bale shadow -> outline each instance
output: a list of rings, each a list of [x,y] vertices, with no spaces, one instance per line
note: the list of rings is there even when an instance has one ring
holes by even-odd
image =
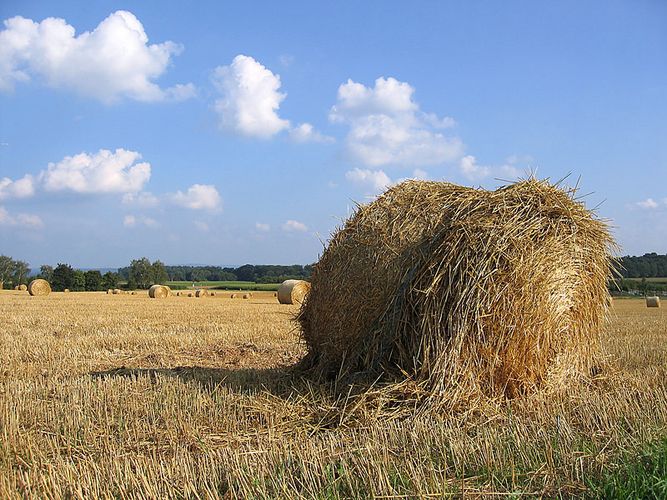
[[[243,368],[229,369],[220,367],[180,366],[172,368],[130,368],[123,366],[117,368],[101,371],[90,372],[89,375],[94,379],[103,379],[120,377],[134,379],[146,377],[154,381],[161,377],[174,377],[188,383],[198,383],[204,390],[212,392],[221,387],[227,388],[235,392],[246,394],[251,394],[267,391],[274,395],[282,397],[288,397],[296,391],[295,385],[297,378],[294,374],[294,367],[290,366],[267,368]]]

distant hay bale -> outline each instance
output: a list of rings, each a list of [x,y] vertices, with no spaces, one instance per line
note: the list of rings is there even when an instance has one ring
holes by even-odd
[[[188,292],[187,295],[189,297],[193,297],[193,293],[192,292]]]
[[[251,294],[246,293],[245,294],[244,293],[242,297],[243,299],[247,299],[251,298],[250,295]]]
[[[50,285],[47,280],[41,279],[35,279],[28,284],[27,290],[31,296],[44,296],[48,295],[51,291]]]
[[[176,296],[179,297],[181,296],[181,292],[179,291],[180,292],[176,292]]]
[[[284,304],[302,304],[309,292],[311,286],[309,282],[301,280],[294,280],[290,279],[283,282],[278,289],[277,296],[279,303]]]
[[[19,285],[16,285],[14,288],[15,291],[18,291],[19,289]]]
[[[196,290],[195,295],[197,297],[205,297],[209,295],[209,294],[208,290],[204,289],[198,289],[200,290]]]
[[[657,296],[649,296],[651,297],[646,297],[646,307],[653,308],[659,308],[660,306],[660,298]]]
[[[216,292],[210,292],[210,296],[212,296],[212,297],[216,295]]]
[[[27,291],[28,288],[27,285],[23,284],[21,284],[18,286],[18,290],[23,291]]]
[[[301,363],[302,370],[314,377],[336,379],[342,384],[371,384],[376,380],[389,390],[408,390],[400,396],[451,405],[484,397],[517,396],[553,381],[591,373],[608,309],[607,281],[613,272],[615,245],[606,224],[575,199],[575,191],[531,178],[493,191],[464,187],[442,182],[406,181],[392,188],[368,205],[361,206],[334,235],[312,272],[311,289],[298,317],[308,353]]]
[[[108,289],[106,293],[108,294],[112,294],[113,292],[113,290],[112,289]]]
[[[116,288],[112,290],[112,294],[117,295],[122,293],[122,291],[121,290]]]
[[[277,292],[274,292],[273,295],[275,297],[277,297]]]
[[[66,288],[66,289],[63,290],[64,293],[70,293],[70,290]]]
[[[237,294],[236,293],[232,293],[230,296],[231,299],[233,299],[237,297]]]
[[[135,291],[131,291],[131,295],[135,295],[138,293]]]
[[[170,289],[164,285],[154,284],[149,289],[148,294],[150,298],[167,298],[170,294]]]

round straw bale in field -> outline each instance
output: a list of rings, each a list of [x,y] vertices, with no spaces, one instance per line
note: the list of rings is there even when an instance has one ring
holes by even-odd
[[[179,291],[180,292],[176,292],[176,296],[179,297],[181,296],[181,292]]]
[[[209,295],[209,294],[208,290],[204,289],[198,289],[200,290],[196,290],[195,295],[197,297],[205,297]]]
[[[347,381],[411,382],[430,401],[464,401],[476,396],[516,396],[567,374],[590,374],[608,307],[607,281],[615,265],[612,255],[615,245],[606,225],[574,198],[576,191],[532,178],[490,191],[431,181],[406,181],[394,187],[368,205],[362,205],[334,235],[313,271],[310,292],[297,317],[309,352],[300,365],[310,375]]]
[[[121,293],[121,290],[116,288],[112,290],[112,294],[117,295]]]
[[[135,295],[138,293],[135,291],[131,291],[131,295]]]
[[[301,280],[286,280],[279,286],[277,293],[277,297],[280,304],[302,304],[310,291],[311,283]]]
[[[150,298],[167,298],[170,293],[170,289],[164,285],[154,284],[149,289],[148,294]]]
[[[187,295],[189,297],[193,297],[193,293],[192,292],[188,292]]]
[[[66,288],[66,289],[63,290],[64,293],[69,293],[70,291],[70,290]]]
[[[277,297],[277,292],[274,292],[273,295],[275,297]]]
[[[244,293],[242,297],[243,299],[247,299],[251,298],[250,295],[251,294],[246,293],[245,294]]]
[[[19,289],[19,285],[16,285],[14,288],[15,291],[18,291]]]
[[[26,284],[21,284],[18,286],[18,290],[23,291],[27,291],[28,288]]]
[[[649,296],[651,297],[646,297],[646,306],[651,308],[655,307],[659,308],[660,306],[660,298],[657,296]]]
[[[210,296],[215,296],[216,294],[216,292],[210,292]]]
[[[48,295],[51,291],[50,285],[47,280],[41,279],[35,279],[29,283],[28,288],[27,286],[28,291],[31,296],[44,296]]]
[[[237,294],[236,293],[232,293],[230,296],[231,299],[233,299],[237,297]]]
[[[113,292],[113,290],[112,289],[108,289],[106,293],[108,294],[112,294]]]

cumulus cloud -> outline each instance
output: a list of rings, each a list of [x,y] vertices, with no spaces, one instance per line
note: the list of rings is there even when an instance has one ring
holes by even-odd
[[[345,124],[349,126],[346,142],[348,153],[355,159],[370,167],[379,167],[387,165],[416,166],[433,165],[458,160],[463,154],[463,143],[456,137],[448,137],[438,130],[452,126],[455,122],[450,118],[439,118],[432,114],[423,113],[413,98],[414,88],[407,83],[391,78],[377,78],[374,87],[367,87],[351,80],[339,86],[336,104],[331,108],[329,117],[332,122]]]
[[[153,81],[164,73],[171,62],[172,56],[177,55],[182,51],[182,46],[170,41],[157,44],[149,44],[143,25],[131,12],[119,10],[113,13],[101,22],[93,31],[76,34],[75,28],[61,18],[47,18],[40,22],[17,16],[4,21],[5,30],[0,31],[0,90],[6,91],[13,90],[15,83],[29,80],[34,76],[44,81],[48,86],[69,89],[81,94],[109,103],[123,97],[144,101],[158,101],[168,99],[185,99],[194,95],[195,91],[193,84],[180,84],[164,90]]]
[[[346,172],[345,176],[348,181],[370,192],[375,193],[383,191],[390,186],[392,182],[388,175],[383,170],[375,170],[355,168],[353,170]]]
[[[12,198],[24,198],[31,197],[35,191],[34,180],[32,176],[28,174],[22,178],[14,181],[6,177],[0,179],[0,200]]]
[[[483,178],[488,177],[491,172],[490,167],[478,165],[475,157],[471,155],[467,155],[460,160],[460,169],[464,176],[471,180],[475,180]]]
[[[139,153],[118,148],[114,153],[108,150],[101,150],[94,154],[81,153],[74,156],[68,156],[57,163],[50,163],[45,171],[40,173],[39,178],[45,190],[50,191],[70,191],[78,193],[128,193],[139,192],[150,178],[151,172],[151,165],[146,162],[136,163],[142,158]]]
[[[289,133],[290,137],[294,142],[303,143],[307,142],[328,143],[334,142],[334,138],[329,136],[324,135],[319,132],[309,123],[303,123],[290,129]]]
[[[255,224],[255,228],[259,231],[266,232],[270,231],[270,225],[266,223],[262,223],[258,222]]]
[[[219,115],[221,127],[226,130],[252,137],[268,138],[290,127],[290,121],[280,118],[277,112],[286,95],[280,92],[281,82],[279,77],[253,58],[245,55],[237,55],[231,65],[217,67],[214,72],[213,81],[217,89],[221,93],[221,97],[215,101],[214,107]]]
[[[291,232],[304,232],[308,230],[307,226],[303,223],[295,220],[287,220],[282,227],[284,231]]]
[[[131,193],[133,192],[124,194],[122,199],[122,203],[127,205],[136,206],[142,208],[151,208],[155,207],[159,204],[159,200],[156,196],[149,192]]]
[[[659,203],[654,200],[651,198],[647,198],[646,200],[640,201],[636,203],[636,205],[643,209],[656,209],[659,207]]]
[[[4,207],[0,206],[0,226],[14,226],[35,229],[43,227],[43,221],[39,216],[32,214],[20,213],[15,216],[9,213]]]
[[[176,204],[189,209],[196,210],[203,210],[216,211],[221,208],[222,200],[216,188],[212,185],[194,184],[188,188],[185,193],[178,191],[170,196],[171,200]]]
[[[145,216],[126,215],[123,220],[123,225],[126,227],[136,227],[142,225],[148,227],[157,227],[158,225],[157,221],[149,217]]]

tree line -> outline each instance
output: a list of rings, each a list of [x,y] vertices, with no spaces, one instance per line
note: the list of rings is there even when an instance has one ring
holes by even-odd
[[[624,278],[632,278],[667,277],[667,255],[660,255],[656,253],[648,253],[641,256],[625,256],[620,259],[621,268],[619,271]]]
[[[36,278],[47,279],[54,291],[62,291],[66,289],[73,291],[99,291],[117,288],[138,289],[146,289],[155,284],[170,281],[246,281],[260,283],[279,283],[287,279],[308,279],[312,272],[312,265],[293,265],[289,266],[269,265],[244,265],[237,268],[213,266],[167,266],[159,260],[152,262],[145,257],[131,261],[129,266],[121,268],[116,272],[109,271],[103,274],[98,270],[78,270],[65,263],[59,263],[54,267],[42,264],[37,275],[32,275],[28,263],[0,254],[0,288],[12,288]]]

